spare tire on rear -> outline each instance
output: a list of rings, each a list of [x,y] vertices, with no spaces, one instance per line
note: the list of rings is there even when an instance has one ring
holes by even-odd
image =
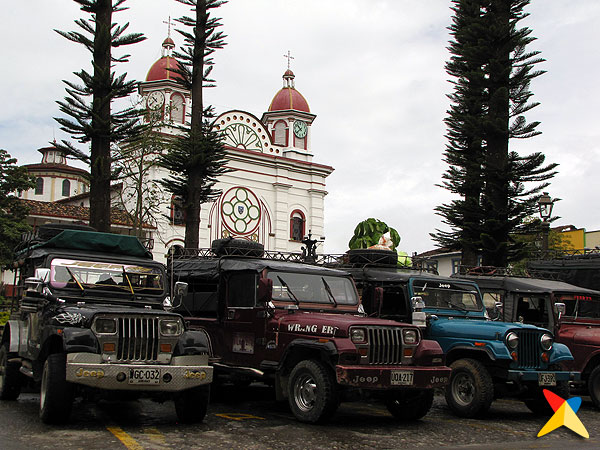
[[[397,266],[398,258],[397,252],[392,250],[370,249],[352,249],[347,252],[350,264],[360,264],[365,265],[365,264],[381,266]]]
[[[241,239],[226,238],[222,239],[217,239],[212,242],[211,251],[217,256],[221,256],[232,255],[239,256],[256,257],[261,258],[264,254],[264,245],[258,242]]]

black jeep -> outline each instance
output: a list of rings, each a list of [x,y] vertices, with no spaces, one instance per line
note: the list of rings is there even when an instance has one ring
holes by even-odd
[[[135,237],[75,229],[54,229],[46,226],[26,238],[18,250],[15,265],[19,281],[13,311],[0,340],[0,400],[15,400],[26,382],[40,387],[40,418],[47,423],[59,423],[68,420],[74,398],[78,395],[94,398],[111,394],[121,399],[146,394],[157,400],[174,399],[178,418],[184,422],[201,421],[206,414],[212,370],[208,365],[208,339],[203,331],[187,331],[180,315],[163,310],[163,303],[169,304],[165,270],[163,265],[152,260],[152,256]],[[183,282],[175,287],[183,296],[187,286]]]

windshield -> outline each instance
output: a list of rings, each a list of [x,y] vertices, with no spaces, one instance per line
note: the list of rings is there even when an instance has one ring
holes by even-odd
[[[103,290],[120,291],[131,294],[158,295],[163,294],[164,284],[163,274],[159,267],[153,266],[146,266],[101,262],[56,258],[51,261],[50,285],[55,288],[64,289],[70,289],[87,292],[89,290]]]
[[[273,281],[273,288],[272,297],[274,301],[291,301],[295,303],[306,302],[312,303],[329,304],[334,307],[338,305],[358,305],[358,299],[354,285],[349,278],[323,275],[272,271],[268,273],[267,277]]]
[[[590,296],[576,295],[562,295],[559,301],[565,303],[565,316],[568,316],[578,318],[585,318],[600,319],[600,298]]]
[[[422,298],[427,308],[437,308],[457,310],[465,312],[482,310],[482,303],[478,292],[474,286],[467,284],[445,281],[421,280],[413,280],[412,284],[413,296],[418,296]]]

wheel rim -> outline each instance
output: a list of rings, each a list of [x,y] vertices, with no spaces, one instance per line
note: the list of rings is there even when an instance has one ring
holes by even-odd
[[[600,376],[595,376],[591,381],[589,389],[591,394],[597,402],[600,400]]]
[[[40,409],[43,409],[46,399],[46,394],[48,381],[47,368],[47,361],[44,365],[44,366],[41,383],[40,392]]]
[[[474,398],[475,394],[475,387],[473,378],[469,374],[465,373],[458,373],[454,378],[452,382],[452,394],[457,403],[463,406],[467,406],[471,404]]]
[[[294,400],[299,409],[305,412],[309,411],[314,408],[317,396],[317,384],[311,375],[305,374],[307,375],[302,375],[296,379],[294,386]]]

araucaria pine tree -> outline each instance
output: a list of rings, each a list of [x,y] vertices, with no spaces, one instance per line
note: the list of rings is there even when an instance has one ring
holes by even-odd
[[[542,189],[548,186],[548,180],[554,176],[557,164],[545,165],[545,156],[540,152],[521,157],[514,151],[509,151],[509,140],[533,137],[541,132],[536,130],[539,122],[527,123],[524,114],[539,104],[531,101],[530,82],[545,71],[534,70],[534,66],[542,61],[538,51],[527,52],[525,47],[535,39],[528,28],[517,28],[518,23],[529,14],[522,12],[530,0],[453,0],[454,21],[449,28],[454,39],[450,44],[451,59],[446,64],[447,73],[453,77],[454,92],[448,96],[452,102],[446,121],[448,142],[444,156],[449,168],[443,176],[442,186],[460,198],[437,207],[436,211],[452,231],[437,231],[431,236],[443,246],[462,251],[462,266],[474,266],[480,254],[484,265],[504,266],[521,256],[523,242],[514,239],[515,234],[531,232],[536,222],[523,220],[535,212],[536,202]]]
[[[81,84],[65,81],[68,96],[58,103],[62,112],[71,118],[55,118],[63,130],[81,144],[89,145],[89,152],[76,148],[69,140],[55,145],[65,151],[67,155],[82,160],[90,165],[90,225],[101,231],[110,232],[111,144],[118,143],[130,138],[140,131],[141,126],[137,119],[140,113],[136,108],[126,108],[117,112],[111,110],[112,101],[129,96],[136,89],[136,81],[125,81],[126,74],[116,75],[112,69],[115,63],[128,62],[129,54],[118,58],[113,56],[111,49],[136,43],[145,39],[141,33],[124,34],[128,27],[128,23],[122,26],[112,22],[113,13],[127,9],[121,5],[127,0],[74,0],[84,12],[92,15],[89,20],[79,19],[74,22],[84,31],[67,32],[56,30],[62,36],[87,48],[92,55],[93,73],[82,70],[74,73],[79,79]]]
[[[191,11],[195,12],[195,17],[183,17],[176,20],[190,30],[177,30],[186,40],[181,52],[174,52],[179,64],[173,71],[178,74],[178,82],[191,92],[192,107],[189,125],[184,127],[182,136],[173,139],[171,146],[161,158],[160,165],[170,171],[170,177],[160,181],[164,188],[178,198],[184,213],[185,229],[185,248],[198,249],[201,204],[218,198],[220,191],[215,186],[218,176],[229,171],[225,166],[226,158],[221,135],[212,129],[210,121],[213,117],[212,107],[203,107],[203,87],[214,87],[214,80],[209,78],[213,65],[213,60],[210,55],[225,45],[225,35],[216,29],[221,26],[218,18],[211,18],[209,11],[227,2],[218,0],[176,0],[191,7]]]

